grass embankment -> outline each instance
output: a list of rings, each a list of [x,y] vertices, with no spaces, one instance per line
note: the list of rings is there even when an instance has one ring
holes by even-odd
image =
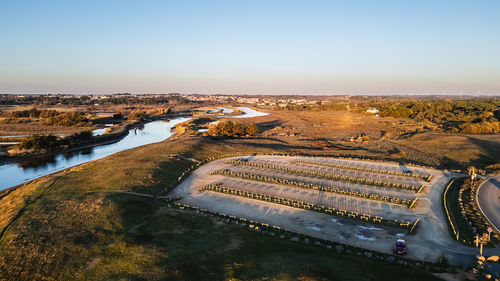
[[[122,193],[137,192],[153,195],[175,186],[182,171],[193,163],[188,157],[200,160],[221,154],[248,150],[248,144],[223,141],[219,144],[204,142],[199,139],[183,140],[179,139],[137,148],[23,185],[0,198],[0,225],[3,229],[9,225],[0,244],[0,280],[60,280],[65,279],[88,280],[207,280],[236,279],[371,280],[431,280],[436,278],[422,270],[405,267],[352,255],[339,255],[334,251],[253,233],[234,225],[225,225],[190,212],[163,207],[152,198]],[[266,148],[253,147],[256,151],[273,152]]]
[[[456,235],[450,225],[451,236],[455,238],[458,234],[458,241],[468,246],[475,246],[476,233],[480,237],[485,233],[487,233],[487,228],[490,226],[487,220],[483,217],[475,199],[478,184],[470,185],[469,179],[461,177],[463,178],[457,178],[453,181],[446,194],[446,203],[450,217],[457,234]],[[485,246],[492,247],[496,247],[500,241],[500,237],[498,233],[494,232],[491,235],[491,241]],[[462,201],[459,200],[460,196],[460,192],[462,192]],[[477,180],[479,184],[479,179]]]

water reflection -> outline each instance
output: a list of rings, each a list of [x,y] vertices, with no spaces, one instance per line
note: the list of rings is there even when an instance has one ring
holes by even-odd
[[[55,156],[45,156],[43,157],[35,157],[18,162],[17,165],[24,169],[35,169],[47,167],[51,164],[56,163],[56,159]]]
[[[111,144],[88,148],[77,151],[58,154],[53,156],[33,157],[29,159],[14,163],[0,165],[0,190],[17,185],[30,180],[52,173],[77,165],[94,160],[99,159],[117,152],[148,144],[162,141],[168,138],[173,134],[171,130],[176,125],[191,119],[183,117],[167,121],[156,121],[148,123],[137,128],[131,129],[126,137],[119,141]]]

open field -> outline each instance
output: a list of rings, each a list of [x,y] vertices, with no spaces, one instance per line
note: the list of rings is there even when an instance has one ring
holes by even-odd
[[[252,118],[247,120],[256,123],[260,129],[260,143],[254,146],[289,152],[310,152],[315,154],[336,155],[348,155],[389,160],[411,161],[443,169],[464,169],[471,165],[481,168],[498,163],[500,147],[500,134],[470,135],[428,132],[420,133],[414,133],[416,122],[409,119],[399,119],[387,117],[376,117],[371,115],[347,111],[282,111],[276,110],[272,107],[264,107],[258,110],[271,113],[271,115]],[[35,133],[69,134],[86,128],[70,127],[40,126],[36,123],[8,124],[0,122],[0,135],[23,135]],[[72,110],[87,110],[98,117],[100,113],[110,114],[114,112],[136,110],[155,111],[157,106],[135,105],[137,106],[118,105],[116,106],[84,107],[44,106],[39,109]],[[199,135],[198,128],[206,129],[208,123],[225,119],[207,115],[192,120],[194,132],[190,132],[192,136]],[[176,104],[172,110],[179,111],[186,110],[194,106]],[[29,109],[29,106],[18,107],[4,106],[6,111]],[[220,104],[221,107],[234,108],[230,105]],[[364,139],[357,139],[362,135],[367,135]],[[210,108],[216,109],[217,105]]]
[[[162,208],[154,199],[154,195],[164,195],[178,184],[177,180],[185,169],[202,160],[220,155],[243,152],[309,154],[320,156],[353,156],[396,161],[402,164],[384,166],[385,170],[404,171],[406,162],[416,162],[440,167],[448,146],[438,140],[443,136],[429,135],[435,145],[435,152],[428,146],[418,151],[397,145],[397,140],[383,140],[360,143],[341,139],[375,128],[374,123],[364,127],[361,121],[349,129],[349,121],[336,123],[341,114],[337,112],[323,114],[329,129],[323,129],[322,136],[266,136],[273,128],[277,128],[277,120],[283,124],[295,124],[304,128],[310,125],[308,114],[291,112],[252,118],[261,127],[261,134],[254,138],[226,138],[190,137],[180,134],[167,141],[133,149],[53,175],[47,176],[0,194],[0,227],[4,234],[0,244],[0,269],[15,268],[11,271],[2,270],[1,279],[25,280],[34,275],[46,280],[75,279],[95,280],[104,279],[221,279],[229,275],[245,279],[288,279],[389,280],[396,274],[398,279],[417,280],[432,280],[433,276],[420,270],[371,260],[353,255],[338,255],[333,251],[252,233],[233,225],[223,225],[190,212]],[[463,264],[469,264],[477,250],[459,247],[451,239],[442,223],[441,204],[435,204],[435,200],[441,200],[440,191],[450,174],[442,171],[429,170],[444,175],[441,179],[434,176],[430,182],[403,175],[402,180],[417,181],[426,186],[419,194],[412,190],[393,188],[293,174],[282,171],[237,165],[229,169],[271,176],[276,174],[283,179],[347,189],[361,193],[375,192],[383,196],[395,195],[408,200],[419,197],[413,211],[406,206],[327,193],[330,198],[336,197],[373,207],[369,211],[374,211],[381,206],[398,210],[402,217],[421,218],[415,235],[406,235],[404,229],[363,223],[330,215],[243,198],[238,199],[247,208],[269,217],[275,213],[292,214],[300,218],[289,223],[297,226],[296,231],[329,239],[328,231],[351,238],[358,243],[370,244],[369,238],[379,239],[381,251],[388,252],[398,233],[403,233],[410,242],[410,253],[422,252],[430,259],[435,259],[441,253],[455,253]],[[463,152],[478,157],[483,151],[477,144],[470,142]],[[205,191],[215,199],[234,203],[234,196]],[[212,249],[224,248],[235,240],[239,241],[239,247],[215,252]],[[376,171],[372,173],[389,180],[402,177]],[[266,184],[261,187],[298,189],[294,186]],[[345,174],[358,175],[363,169],[346,169]],[[452,163],[462,162],[460,153],[454,153]],[[498,144],[494,135],[480,138],[491,139],[493,149]],[[394,154],[395,146],[407,153],[403,156]],[[370,167],[374,162],[362,161],[358,167]],[[321,169],[329,167],[302,163],[306,166]],[[459,168],[475,162],[460,164],[451,168]],[[427,253],[430,246],[434,246],[435,252]],[[236,178],[227,178],[232,181],[244,181]],[[311,191],[300,188],[298,193]],[[198,271],[201,275],[189,275]],[[460,136],[461,141],[470,141]],[[143,263],[148,265],[144,271]]]
[[[220,142],[215,144],[194,139],[178,139],[141,147],[73,168],[67,171],[42,178],[0,195],[1,229],[8,225],[0,244],[0,280],[58,280],[65,279],[88,280],[118,279],[133,280],[141,279],[154,280],[205,280],[237,278],[241,279],[330,280],[433,280],[437,278],[422,270],[370,259],[354,255],[338,254],[333,251],[250,232],[238,226],[222,224],[218,221],[196,215],[192,212],[164,208],[147,194],[153,195],[165,190],[172,190],[181,171],[198,161],[223,153],[239,152],[249,148],[244,144]],[[124,194],[124,192],[134,192],[145,195]],[[259,148],[255,149],[264,152],[272,151]]]
[[[363,156],[367,157],[385,159],[400,159],[424,164],[442,169],[464,169],[471,165],[482,167],[497,163],[500,156],[500,134],[469,135],[431,132],[404,134],[414,131],[415,122],[407,119],[398,119],[387,117],[378,117],[359,113],[343,111],[276,111],[269,107],[263,110],[273,114],[253,119],[259,125],[263,137],[274,139],[278,138],[289,144],[293,144],[297,146],[307,146],[330,154]],[[370,139],[364,142],[350,141],[350,137],[355,137],[365,133]],[[388,133],[394,137],[382,137]]]
[[[274,225],[296,232],[387,253],[391,253],[394,240],[404,236],[409,242],[410,248],[408,256],[415,259],[436,261],[440,256],[445,255],[445,251],[437,250],[439,242],[452,243],[447,231],[447,223],[441,209],[442,205],[440,194],[452,175],[442,171],[380,163],[375,164],[381,169],[394,170],[414,170],[418,173],[434,176],[430,182],[406,176],[388,176],[387,174],[325,167],[320,165],[305,164],[299,161],[329,161],[326,159],[274,156],[252,156],[245,164],[239,165],[229,159],[220,159],[202,166],[168,195],[183,197],[179,202],[207,209]],[[293,167],[300,171],[314,170],[332,174],[373,177],[378,180],[403,184],[416,182],[424,187],[419,194],[413,191],[372,185],[351,183],[345,187],[361,191],[369,191],[373,194],[389,196],[395,198],[419,198],[412,209],[404,205],[348,195],[301,188],[297,186],[276,183],[258,182],[242,178],[229,177],[223,174],[213,174],[214,171],[225,170],[243,172],[260,176],[266,175],[284,179],[288,176],[305,183],[321,180],[320,177],[297,175],[295,170],[285,172],[275,167]],[[199,191],[199,189],[218,182],[222,186],[240,191],[289,200],[300,201],[327,209],[344,210],[345,215],[319,213],[280,204],[210,191]],[[415,234],[408,235],[408,229],[401,229],[400,223],[408,222],[413,223],[420,218]],[[381,217],[388,221],[399,220],[392,227],[371,222],[376,217]],[[369,223],[348,218],[349,213],[356,213],[370,217]],[[252,168],[251,163],[268,163],[275,169]],[[336,181],[329,180],[322,185],[328,185]],[[356,165],[362,165],[366,163],[357,161]],[[337,184],[345,183],[337,180]]]

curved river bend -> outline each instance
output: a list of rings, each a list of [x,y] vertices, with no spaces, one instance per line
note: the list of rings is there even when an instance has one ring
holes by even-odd
[[[192,118],[181,117],[173,119],[169,121],[154,121],[146,124],[139,128],[129,130],[128,135],[119,141],[111,144],[99,146],[73,152],[63,153],[48,157],[35,157],[31,159],[13,163],[9,163],[0,165],[0,191],[15,186],[42,176],[49,174],[84,163],[99,159],[115,153],[144,145],[163,141],[173,135],[172,129],[177,125]]]

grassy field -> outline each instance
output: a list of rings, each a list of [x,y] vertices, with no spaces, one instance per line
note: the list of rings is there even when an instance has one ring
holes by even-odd
[[[0,192],[0,280],[187,280],[249,280],[433,280],[434,276],[422,271],[351,255],[338,255],[333,251],[290,242],[248,231],[233,225],[220,224],[209,218],[200,217],[190,212],[161,207],[153,198],[124,193],[134,192],[152,196],[165,193],[177,185],[177,180],[183,171],[197,161],[223,154],[238,152],[290,153],[299,154],[352,156],[415,162],[437,167],[459,169],[472,164],[480,167],[498,161],[500,148],[500,135],[469,136],[428,133],[401,138],[381,139],[385,127],[403,131],[405,125],[395,126],[394,119],[367,117],[362,114],[329,111],[325,112],[275,112],[271,115],[252,119],[261,129],[260,138],[214,139],[202,137],[179,137],[160,143],[137,148],[36,180],[13,190]],[[351,143],[350,138],[361,134],[369,135],[369,141]]]
[[[200,160],[219,154],[243,151],[273,152],[275,146],[259,146],[259,140],[204,141],[200,139],[177,139],[134,149],[29,183],[13,191],[0,194],[0,228],[4,230],[0,246],[0,280],[223,280],[298,280],[432,280],[437,278],[424,271],[376,261],[353,255],[337,255],[334,251],[278,239],[251,232],[234,225],[226,225],[190,212],[163,207],[152,198],[128,194],[122,192],[138,192],[146,194],[156,194],[163,190],[173,188],[182,170],[192,164],[191,157]]]
[[[282,140],[293,149],[300,147],[305,151],[321,154],[344,155],[353,155],[380,159],[409,161],[443,169],[465,169],[471,165],[481,168],[498,162],[500,155],[500,134],[471,135],[440,133],[432,132],[414,133],[417,123],[408,119],[385,118],[352,112],[332,111],[299,111],[291,112],[270,110],[271,115],[252,119],[261,127],[261,135],[269,140]],[[356,136],[367,135],[367,141],[356,141]],[[353,136],[355,141],[350,141]],[[386,135],[391,137],[382,137]]]

